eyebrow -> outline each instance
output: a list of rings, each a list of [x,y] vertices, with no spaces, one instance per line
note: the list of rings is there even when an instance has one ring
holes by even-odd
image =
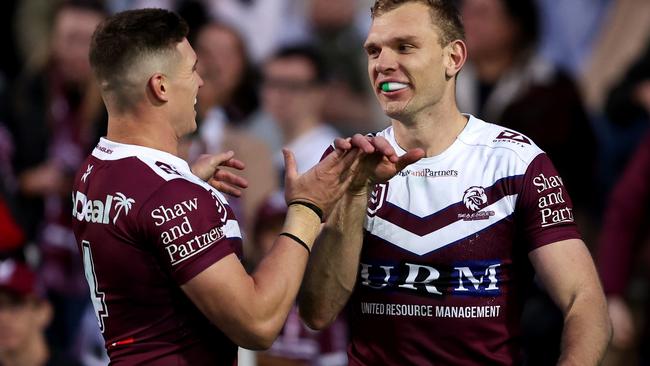
[[[415,41],[417,37],[413,36],[399,36],[401,37],[396,37],[392,39],[391,38],[391,42],[400,43],[408,42],[407,43],[413,42]]]
[[[408,35],[404,36],[398,36],[391,38],[387,41],[388,44],[397,43],[412,43],[416,41],[417,37]],[[368,42],[363,45],[363,48],[367,50],[374,47],[378,47],[378,44],[375,42]]]

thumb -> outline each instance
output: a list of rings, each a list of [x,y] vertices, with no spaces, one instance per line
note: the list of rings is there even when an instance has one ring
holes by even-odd
[[[211,178],[218,166],[224,162],[230,159],[234,156],[234,152],[232,151],[222,153],[213,155],[207,154],[202,155],[192,164],[191,169],[192,173],[202,179],[206,181]]]
[[[292,181],[298,176],[297,167],[296,161],[293,153],[287,148],[283,148],[282,150],[284,158],[285,166],[285,186],[287,181]]]
[[[408,150],[404,155],[400,156],[395,166],[399,170],[403,169],[407,166],[416,162],[425,156],[424,150],[420,148],[417,148]]]
[[[229,151],[213,155],[211,157],[209,161],[209,165],[213,168],[215,168],[220,165],[232,158],[234,157],[234,153],[231,149]]]

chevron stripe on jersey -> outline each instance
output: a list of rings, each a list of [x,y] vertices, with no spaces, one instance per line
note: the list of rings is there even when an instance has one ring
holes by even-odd
[[[547,156],[526,136],[469,116],[467,125],[449,148],[437,156],[423,159],[407,167],[385,184],[377,185],[368,201],[364,238],[355,288],[348,304],[352,344],[348,349],[350,365],[514,365],[520,363],[520,322],[524,297],[532,283],[532,273],[527,256],[529,252],[546,244],[579,237],[573,221],[571,201],[558,174]],[[386,138],[400,155],[405,153],[396,142],[393,129],[389,128],[377,134]]]
[[[415,254],[423,255],[475,234],[512,215],[515,209],[518,192],[522,190],[523,177],[530,161],[543,151],[515,132],[504,133],[501,127],[489,124],[470,116],[468,124],[452,146],[438,156],[423,159],[405,168],[403,172],[393,178],[384,186],[376,187],[376,193],[371,198],[365,229],[374,235]],[[480,210],[473,210],[464,199],[468,190],[473,187],[483,198]],[[393,129],[391,127],[377,134],[386,138],[401,156],[405,151],[396,143]]]

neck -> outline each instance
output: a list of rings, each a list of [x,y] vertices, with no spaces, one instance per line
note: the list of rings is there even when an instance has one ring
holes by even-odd
[[[310,117],[303,118],[298,122],[295,121],[293,122],[283,124],[286,128],[283,128],[283,137],[286,144],[291,143],[301,136],[307,133],[320,124],[319,119],[314,116],[308,116]]]
[[[515,60],[515,56],[514,52],[496,52],[492,54],[480,57],[476,57],[472,60],[475,66],[479,81],[489,83],[494,83],[505,74],[510,67],[511,67]]]
[[[142,146],[160,150],[178,156],[178,152],[179,136],[169,124],[159,122],[165,120],[164,116],[158,116],[151,112],[141,113],[135,111],[130,113],[114,116],[109,115],[107,137],[111,141]]]
[[[450,107],[444,108],[440,106],[431,108],[425,111],[420,112],[412,119],[401,121],[393,119],[392,123],[395,133],[397,143],[405,150],[416,148],[420,148],[425,151],[426,157],[430,157],[438,155],[451,146],[466,124],[468,119],[459,112],[454,102]]]
[[[6,366],[21,366],[25,365],[36,366],[45,365],[45,364],[49,358],[49,351],[44,338],[43,334],[37,334],[29,337],[24,345],[14,350],[0,352],[0,364]]]

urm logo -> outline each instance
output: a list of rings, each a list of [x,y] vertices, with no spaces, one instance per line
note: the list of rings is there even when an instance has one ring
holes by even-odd
[[[359,285],[378,290],[401,290],[418,293],[427,296],[439,296],[447,294],[478,296],[494,296],[500,294],[499,279],[501,262],[490,262],[461,263],[450,268],[435,268],[429,265],[413,263],[378,263],[374,264],[360,263],[359,276]]]

